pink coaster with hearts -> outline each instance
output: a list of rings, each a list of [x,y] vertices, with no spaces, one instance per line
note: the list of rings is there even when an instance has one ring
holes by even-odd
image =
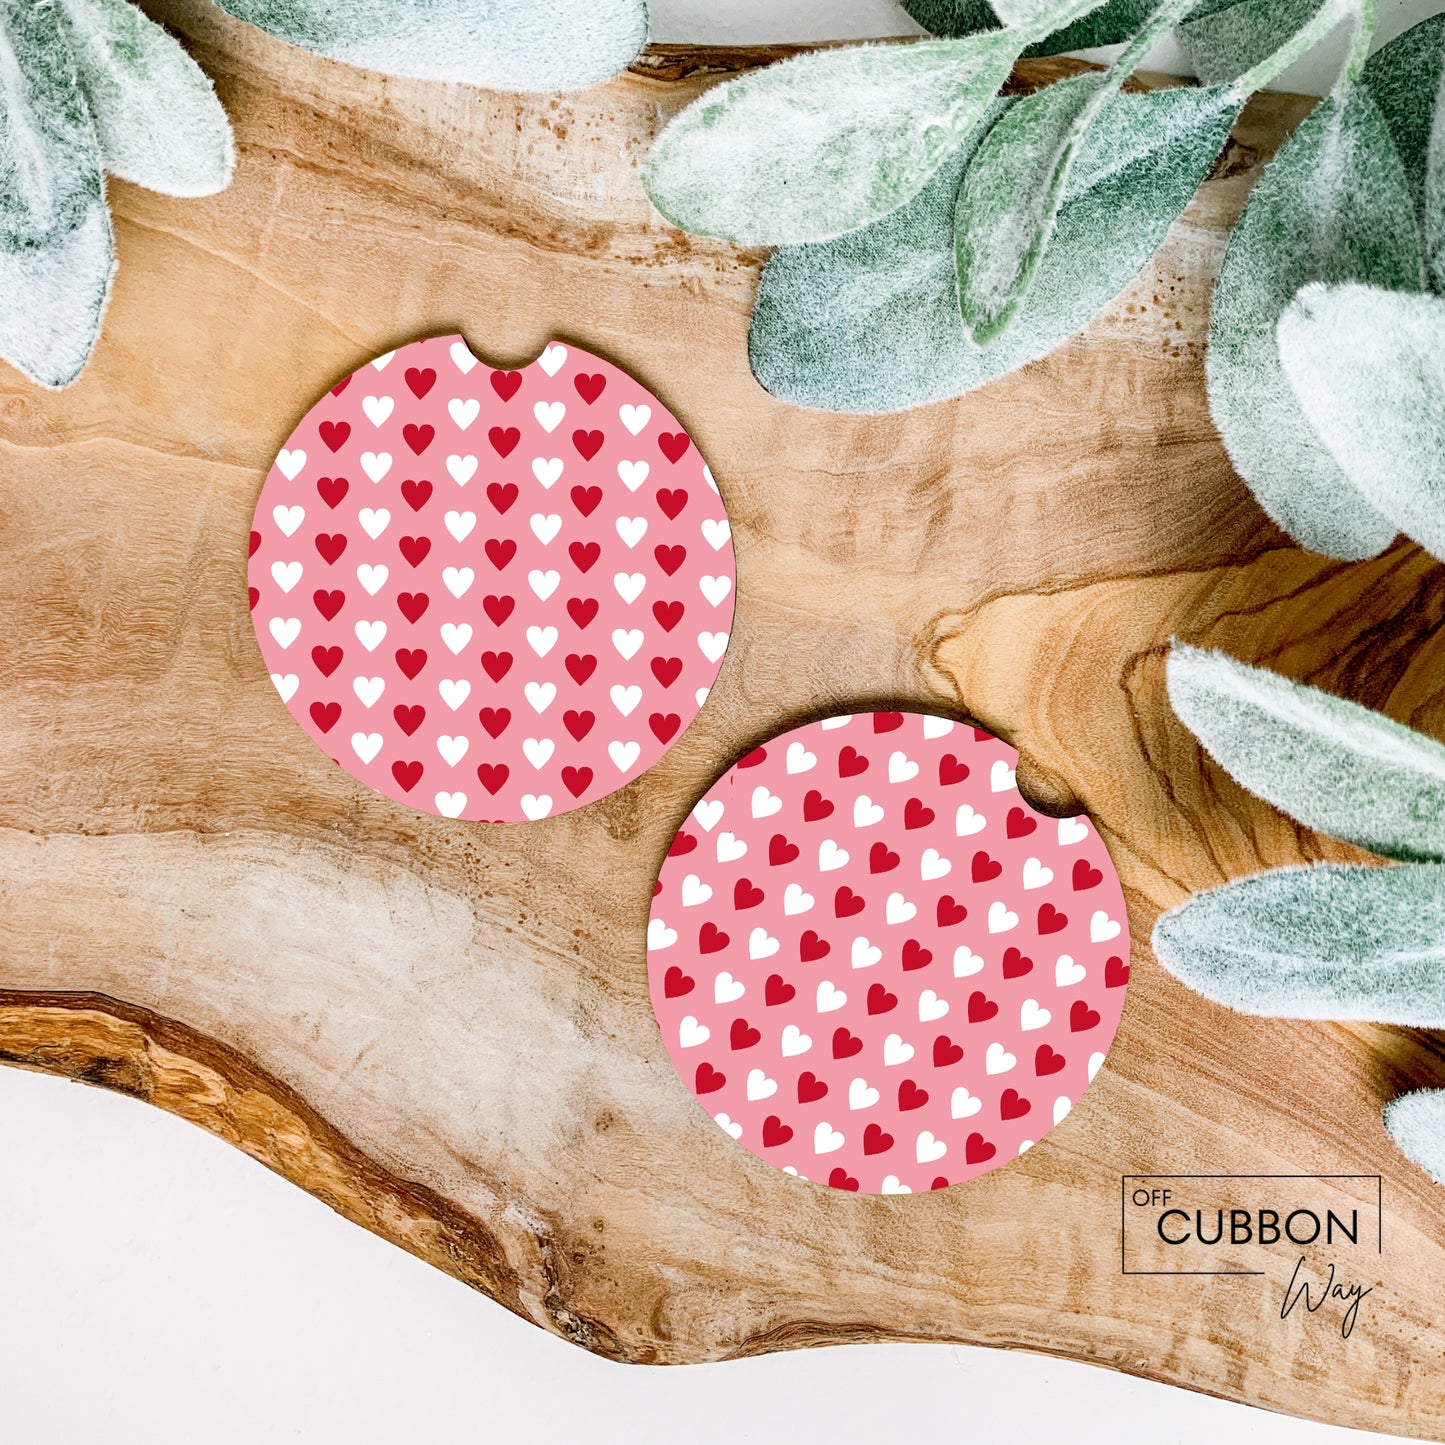
[[[845,1189],[876,1193],[918,1192],[973,1178],[1010,1161],[1063,1119],[1100,1068],[1117,1027],[1128,981],[1129,938],[1121,885],[1101,839],[1087,820],[1045,818],[1023,802],[1015,784],[1016,751],[987,734],[931,716],[884,713],[831,719],[781,736],[742,759],[697,804],[664,860],[647,935],[650,993],[664,1041],[680,1076],[720,1126],[752,1152],[790,1173]]]
[[[331,390],[302,421],[276,459],[260,495],[251,534],[250,600],[256,634],[275,686],[300,725],[345,771],[393,799],[445,817],[495,821],[537,819],[585,805],[621,787],[652,766],[696,715],[719,672],[734,614],[735,562],[726,512],[709,469],[676,419],[640,384],[604,360],[554,342],[522,372],[497,371],[479,362],[459,336],[425,340],[377,358]]]

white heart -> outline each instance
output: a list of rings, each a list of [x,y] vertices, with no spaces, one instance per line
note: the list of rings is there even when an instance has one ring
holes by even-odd
[[[901,1184],[898,1176],[890,1174],[884,1178],[880,1186],[880,1194],[885,1195],[907,1195],[912,1193],[911,1187]]]
[[[373,651],[384,641],[388,625],[382,620],[360,620],[355,625],[356,636],[369,653]]]
[[[555,699],[557,691],[556,685],[550,681],[544,682],[531,681],[525,684],[524,693],[529,703],[538,714],[544,713]]]
[[[1082,818],[1060,818],[1058,822],[1058,841],[1061,846],[1069,846],[1077,844],[1085,840],[1088,835],[1088,827]]]
[[[351,737],[351,748],[364,764],[370,764],[380,752],[383,742],[382,736],[377,733],[366,734],[358,732]]]
[[[642,593],[645,587],[646,579],[645,575],[640,573],[629,574],[618,572],[614,578],[614,587],[624,602],[629,605],[633,604]]]
[[[444,520],[448,531],[457,542],[462,542],[470,535],[476,524],[476,516],[472,511],[460,512],[451,510],[446,513]]]
[[[1025,863],[1022,876],[1024,890],[1032,890],[1047,886],[1054,880],[1054,872],[1035,857],[1029,857]]]
[[[781,949],[779,940],[769,935],[764,927],[758,926],[751,931],[749,942],[749,955],[752,960],[762,960],[773,956]]]
[[[847,851],[840,848],[834,840],[828,839],[820,843],[819,852],[818,867],[820,872],[834,871],[846,866],[849,861],[850,856]]]
[[[693,814],[705,831],[710,831],[722,817],[724,810],[724,805],[721,801],[702,799],[694,806]]]
[[[441,735],[437,740],[438,751],[448,765],[454,768],[459,764],[469,748],[469,739],[464,736],[453,737],[448,735]]]
[[[715,607],[721,604],[730,594],[732,587],[731,579],[725,576],[709,576],[701,577],[699,584],[701,592],[710,605]]]
[[[564,461],[559,458],[535,458],[532,463],[532,470],[534,477],[544,489],[550,489],[561,476],[564,470]]]
[[[815,900],[813,896],[802,889],[800,885],[795,882],[787,885],[784,897],[784,912],[786,916],[792,916],[808,912],[814,907]]]
[[[1006,1051],[1001,1043],[995,1042],[989,1045],[986,1054],[986,1074],[993,1075],[1004,1073],[1013,1069],[1017,1062],[1016,1056]]]
[[[550,599],[560,583],[560,573],[554,569],[550,570],[532,569],[528,575],[529,585],[538,599],[545,602]]]
[[[283,648],[288,647],[301,635],[301,617],[273,617],[270,621],[270,633]]]
[[[971,1095],[965,1086],[956,1086],[952,1093],[951,1104],[951,1117],[956,1120],[971,1117],[979,1112],[982,1106],[982,1100]]]
[[[873,803],[870,797],[861,794],[855,801],[854,812],[854,828],[861,828],[873,825],[881,821],[884,816],[884,809],[880,806]]]
[[[683,1018],[679,1027],[679,1045],[683,1048],[695,1047],[707,1042],[711,1035],[708,1027],[700,1023],[696,1016],[688,1015]]]
[[[1022,1031],[1033,1031],[1047,1026],[1051,1021],[1052,1016],[1050,1011],[1041,1007],[1037,1000],[1031,998],[1025,1000],[1020,1009],[1020,1026]]]
[[[525,817],[529,820],[536,821],[548,816],[552,807],[552,800],[550,795],[536,795],[526,794],[521,798],[520,803]]]
[[[480,412],[480,401],[475,398],[452,398],[448,404],[448,411],[453,421],[458,428],[464,431],[473,424]]]
[[[649,920],[647,939],[647,951],[658,951],[673,946],[677,941],[678,935],[676,931],[668,927],[664,921],[655,917]]]
[[[956,949],[953,962],[953,973],[956,978],[969,977],[978,974],[984,968],[984,959],[980,956],[973,953],[966,944]]]
[[[728,644],[729,636],[728,632],[711,632],[703,631],[698,636],[699,646],[704,655],[710,662],[715,663],[719,662],[724,654]]]
[[[829,731],[840,729],[849,725],[853,720],[851,715],[841,715],[822,720],[820,724],[821,730]]]
[[[640,702],[642,697],[642,690],[639,685],[623,686],[615,683],[611,689],[611,699],[619,712],[624,717],[628,717]]]
[[[695,699],[697,707],[701,709],[710,693],[710,688],[702,687],[695,690]]]
[[[988,928],[990,935],[1010,931],[1019,924],[1019,916],[1015,913],[1010,911],[1003,901],[994,901],[990,906],[988,918]]]
[[[477,359],[463,341],[459,340],[452,343],[450,353],[453,363],[462,374],[468,374],[479,363]]]
[[[395,356],[395,348],[377,356],[370,363],[377,372],[383,371]]]
[[[876,965],[882,958],[882,949],[872,945],[868,939],[860,936],[854,939],[851,948],[851,964],[854,969],[866,968]]]
[[[934,990],[928,989],[923,992],[919,999],[918,1006],[918,1015],[921,1022],[932,1022],[942,1018],[949,1013],[949,1002],[938,997]]]
[[[305,517],[305,509],[299,505],[278,505],[273,508],[273,520],[280,531],[288,538],[293,535],[301,525]]]
[[[752,818],[758,819],[775,815],[782,809],[783,803],[781,797],[772,795],[766,786],[758,785],[753,792],[751,802]]]
[[[475,572],[471,567],[458,568],[449,566],[444,568],[442,576],[444,584],[454,597],[460,599],[471,587],[475,580]]]
[[[289,450],[284,448],[278,453],[275,464],[288,481],[294,479],[304,467],[307,459],[307,453],[301,449],[295,449]]]
[[[467,800],[466,794],[462,792],[449,793],[444,791],[436,793],[435,802],[438,811],[443,817],[453,819],[458,818],[466,806]]]
[[[1119,936],[1121,929],[1121,923],[1111,919],[1105,911],[1097,910],[1091,915],[1090,932],[1091,941],[1095,943],[1108,942]]]
[[[1090,1055],[1088,1063],[1088,1079],[1092,1082],[1105,1061],[1105,1054],[1101,1052],[1095,1052]]]
[[[391,519],[391,515],[388,509],[383,509],[362,508],[358,514],[359,520],[364,530],[372,540],[377,540],[387,528]]]
[[[684,907],[696,906],[706,902],[712,898],[713,890],[710,885],[703,882],[699,875],[690,873],[684,879],[681,889],[682,902]],[[737,996],[741,996],[743,986],[739,985],[739,992]],[[731,975],[719,975],[720,979]],[[726,1001],[719,997],[718,1002]]]
[[[629,548],[633,548],[641,541],[647,530],[648,524],[646,519],[642,517],[629,517],[621,516],[616,519],[616,530],[620,538]]]
[[[932,1132],[924,1130],[917,1136],[916,1147],[916,1159],[920,1164],[935,1162],[946,1154],[947,1146],[944,1141],[936,1139]]]
[[[729,1004],[743,997],[745,993],[745,985],[727,972],[720,972],[714,980],[714,992],[715,1002],[719,1004]]]
[[[874,1106],[879,1102],[880,1092],[875,1088],[870,1087],[864,1078],[858,1077],[851,1081],[849,1092],[849,1108],[856,1111]]]
[[[954,731],[956,724],[951,720],[930,715],[924,715],[922,729],[924,738],[932,740],[947,736]]]
[[[356,695],[365,707],[370,708],[379,700],[385,689],[384,679],[380,677],[356,677],[353,681],[353,688]]]
[[[777,1081],[769,1078],[762,1068],[754,1068],[749,1073],[747,1083],[747,1096],[750,1101],[756,1101],[768,1098],[774,1095],[778,1089]]]
[[[786,757],[786,770],[790,775],[804,773],[811,770],[817,764],[817,757],[813,754],[800,742],[794,741],[789,746]]]
[[[534,404],[534,415],[539,425],[549,434],[556,430],[563,420],[566,412],[565,404],[560,401],[547,402],[539,401]]]
[[[644,640],[644,635],[640,629],[619,629],[613,630],[612,639],[615,648],[624,659],[630,661],[640,649]]]
[[[652,414],[650,406],[646,405],[623,404],[619,410],[620,419],[631,435],[636,436],[648,425]]]
[[[1028,1150],[1033,1147],[1035,1141],[1031,1140],[1024,1140],[1019,1144],[1017,1153],[1020,1157]]]
[[[1055,1101],[1053,1109],[1053,1122],[1057,1127],[1072,1109],[1072,1102],[1067,1096],[1059,1096]]]
[[[277,561],[272,564],[271,573],[274,582],[285,593],[289,593],[300,580],[303,573],[303,564],[297,560],[287,563]]]
[[[1066,954],[1060,956],[1056,963],[1056,986],[1060,988],[1068,987],[1083,981],[1086,976],[1086,970],[1084,966],[1075,962],[1071,956]]]
[[[890,755],[888,772],[890,783],[895,784],[913,780],[920,771],[919,764],[909,759],[903,751],[895,751]]]
[[[912,1046],[904,1042],[900,1035],[892,1033],[885,1039],[883,1056],[885,1066],[896,1066],[907,1062],[914,1057],[914,1050]]]
[[[363,470],[371,481],[375,484],[383,480],[390,471],[393,461],[391,454],[385,452],[377,453],[368,451],[362,453],[360,459]]]
[[[294,674],[281,675],[272,673],[270,677],[273,684],[284,702],[289,702],[299,688],[299,677]]]
[[[531,529],[543,546],[548,545],[554,540],[561,528],[561,517],[556,514],[538,514],[531,515],[530,522]]]
[[[625,773],[634,767],[638,760],[641,751],[640,744],[635,740],[628,741],[614,740],[608,746],[609,756],[620,772]]]
[[[357,567],[357,579],[369,595],[375,596],[388,580],[389,570],[384,564],[373,565],[369,564],[363,564]]]
[[[535,770],[542,770],[550,760],[555,750],[555,742],[551,739],[526,738],[522,744],[524,755]]]
[[[457,484],[465,486],[477,472],[478,460],[474,454],[450,454],[445,461],[448,472]]]
[[[894,925],[909,922],[917,915],[917,906],[905,899],[901,893],[895,892],[889,895],[886,905],[886,919],[889,925]]]
[[[473,631],[471,624],[465,623],[460,624],[446,623],[441,626],[440,635],[444,643],[453,654],[457,655],[471,642]]]
[[[991,791],[996,793],[1010,790],[1016,787],[1016,769],[1010,768],[1004,759],[996,759],[992,766],[990,778]]]
[[[835,1151],[843,1146],[845,1139],[842,1133],[834,1130],[828,1122],[822,1121],[816,1126],[814,1138],[814,1151],[816,1155],[821,1155]]]
[[[701,523],[701,529],[703,537],[714,550],[720,550],[731,538],[730,522],[726,519],[708,518]]]
[[[550,652],[557,642],[559,635],[558,629],[554,626],[541,627],[533,625],[528,627],[526,635],[529,644],[538,657],[545,657]]]
[[[960,837],[972,836],[983,830],[987,824],[987,818],[975,812],[971,805],[964,804],[959,807],[956,816],[956,835]]]
[[[949,875],[952,868],[951,860],[945,859],[935,848],[927,848],[920,859],[920,876],[923,881],[935,881]]]
[[[381,396],[369,395],[363,398],[363,409],[368,419],[374,427],[380,427],[391,416],[394,406],[394,399],[389,396]]]
[[[816,1010],[819,1014],[835,1011],[845,1006],[847,1002],[847,995],[844,991],[837,989],[831,981],[825,980],[818,984],[816,996]]]
[[[747,845],[745,841],[739,839],[732,832],[725,832],[719,836],[717,844],[717,858],[720,863],[726,863],[740,860],[747,852]]]
[[[549,377],[555,377],[568,358],[568,352],[566,347],[557,343],[549,343],[544,350],[539,360],[539,364]]]
[[[734,1121],[725,1113],[721,1113],[715,1116],[715,1122],[735,1141],[740,1139],[744,1130],[741,1122]]]
[[[810,1036],[803,1034],[796,1025],[788,1024],[782,1034],[780,1044],[781,1053],[785,1057],[794,1057],[810,1051],[813,1042]]]
[[[636,492],[646,481],[650,473],[650,464],[645,461],[620,461],[617,469],[620,478],[630,491]]]

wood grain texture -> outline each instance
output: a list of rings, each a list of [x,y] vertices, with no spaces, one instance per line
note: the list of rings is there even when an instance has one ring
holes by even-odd
[[[747,373],[744,339],[759,257],[679,235],[649,210],[636,169],[659,125],[712,79],[771,53],[657,51],[613,85],[569,99],[513,99],[367,75],[286,49],[196,0],[166,0],[151,9],[183,33],[218,84],[241,143],[237,182],[212,201],[173,201],[112,183],[121,268],[102,346],[80,385],[49,396],[0,371],[0,1059],[129,1092],[217,1132],[336,1208],[548,1329],[616,1360],[681,1363],[858,1339],[958,1340],[1054,1352],[1296,1414],[1445,1439],[1439,1301],[1445,1294],[1445,1195],[1396,1155],[1378,1123],[1384,1100],[1445,1075],[1438,1039],[1394,1030],[1244,1020],[1188,994],[1155,965],[1145,945],[1158,910],[1228,876],[1346,850],[1301,833],[1210,767],[1164,702],[1161,661],[1171,633],[1218,645],[1445,733],[1441,572],[1410,546],[1358,567],[1331,564],[1286,545],[1233,477],[1206,413],[1201,361],[1211,280],[1248,185],[1308,102],[1262,97],[1150,270],[1084,334],[1046,361],[960,402],[875,420],[799,412],[764,395]],[[666,399],[712,461],[734,521],[740,581],[735,641],[700,721],[655,770],[583,812],[515,828],[444,823],[373,796],[329,763],[288,717],[267,679],[246,614],[245,535],[266,466],[317,394],[373,354],[419,336],[457,330],[495,362],[527,362],[554,336],[608,356]],[[969,1185],[925,1197],[871,1200],[797,1183],[730,1143],[672,1073],[648,1007],[643,941],[651,883],[675,827],[718,771],[761,738],[808,718],[886,701],[976,718],[1022,749],[1021,783],[1041,807],[1090,809],[1111,846],[1129,896],[1135,968],[1122,1028],[1104,1071],[1064,1124],[1017,1162]],[[1322,1320],[1278,1318],[1277,1282],[1126,1278],[1118,1270],[1120,1173],[1382,1172],[1387,1246],[1367,1315],[1348,1342]]]

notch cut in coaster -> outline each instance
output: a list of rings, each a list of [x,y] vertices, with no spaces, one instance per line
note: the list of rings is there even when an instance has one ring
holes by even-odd
[[[650,993],[665,1045],[680,1076],[720,1126],[747,1149],[790,1173],[847,1190],[902,1194],[947,1186],[1007,1164],[1062,1120],[1100,1068],[1118,1025],[1129,975],[1127,919],[1120,881],[1099,835],[1086,819],[1047,819],[1025,804],[1016,787],[1017,752],[988,734],[931,716],[883,713],[830,719],[783,735],[746,756],[699,800],[663,862],[648,927]]]
[[[378,357],[332,389],[305,417],[276,458],[260,495],[250,540],[250,602],[256,635],[274,684],[293,717],[341,768],[388,797],[443,817],[501,822],[537,819],[586,805],[630,782],[657,761],[697,714],[719,671],[734,617],[735,561],[727,516],[711,472],[682,427],[651,393],[609,362],[554,342],[523,371],[497,371],[480,362],[461,338],[441,336]]]

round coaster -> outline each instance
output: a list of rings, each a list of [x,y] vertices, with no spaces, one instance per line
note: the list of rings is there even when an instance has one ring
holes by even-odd
[[[442,336],[379,357],[331,390],[297,427],[269,473],[254,515],[249,572],[252,621],[274,684],[299,724],[345,771],[393,799],[450,818],[513,822],[568,811],[615,791],[651,766],[693,719],[718,675],[732,622],[736,565],[726,513],[710,471],[675,418],[635,380],[601,359],[554,342],[522,372],[496,371],[479,362],[461,338]]]
[[[903,1193],[945,1187],[1008,1163],[1061,1120],[1095,1076],[1117,1027],[1129,974],[1129,943],[1121,884],[1101,839],[1085,819],[1048,820],[1024,803],[1015,785],[1016,752],[990,735],[929,716],[883,713],[830,719],[781,736],[742,759],[699,801],[663,863],[647,937],[651,997],[666,1046],[680,1076],[725,1131],[755,1154],[791,1173],[853,1191]]]

